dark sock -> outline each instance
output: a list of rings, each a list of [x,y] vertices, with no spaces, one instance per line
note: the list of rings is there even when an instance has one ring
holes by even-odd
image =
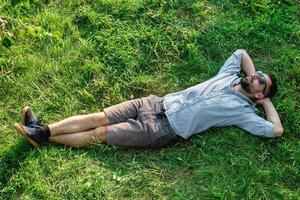
[[[43,138],[48,139],[51,135],[49,127],[47,125],[43,125],[40,129],[40,131],[41,129],[40,134]]]

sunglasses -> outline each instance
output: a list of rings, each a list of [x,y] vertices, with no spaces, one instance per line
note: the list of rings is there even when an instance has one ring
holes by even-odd
[[[260,75],[259,76],[258,80],[260,84],[265,84],[264,91],[263,89],[263,94],[265,94],[265,92],[267,85],[267,81],[265,77],[264,76],[263,72],[261,71],[256,71],[256,74]]]

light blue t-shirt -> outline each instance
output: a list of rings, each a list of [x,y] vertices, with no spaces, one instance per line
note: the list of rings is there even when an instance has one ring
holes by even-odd
[[[211,127],[228,126],[233,125],[241,128],[255,135],[267,137],[275,137],[273,130],[274,125],[270,122],[257,115],[255,105],[250,99],[241,93],[233,89],[234,84],[239,82],[240,79],[238,75],[241,69],[242,54],[242,50],[236,50],[227,60],[220,70],[218,74],[212,78],[204,82],[181,91],[169,94],[165,96],[164,103],[165,112],[172,128],[180,137],[187,138],[201,132]]]

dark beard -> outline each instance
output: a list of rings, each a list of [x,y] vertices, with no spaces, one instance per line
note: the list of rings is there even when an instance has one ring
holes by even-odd
[[[252,92],[250,90],[250,85],[248,81],[244,78],[242,78],[240,82],[242,88],[248,93]]]

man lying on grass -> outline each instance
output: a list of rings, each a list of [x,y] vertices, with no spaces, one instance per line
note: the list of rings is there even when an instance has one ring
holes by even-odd
[[[103,112],[83,115],[77,115],[49,125],[42,124],[37,119],[29,107],[24,108],[22,114],[22,124],[13,124],[17,131],[35,147],[44,142],[52,142],[67,145],[73,147],[83,147],[87,146],[95,141],[105,142],[111,145],[115,145],[127,147],[133,147],[156,148],[164,146],[180,138],[186,139],[211,127],[228,126],[234,125],[243,129],[255,135],[267,137],[277,137],[283,135],[283,130],[279,116],[270,99],[277,92],[277,86],[275,76],[270,74],[268,75],[260,71],[256,71],[253,63],[250,57],[245,50],[241,50],[236,51],[229,57],[216,76],[204,82],[179,92],[172,93],[168,94],[164,97],[159,97],[152,95],[142,98],[128,101],[106,108]],[[254,102],[263,106],[268,120],[266,120],[256,114],[256,110]],[[246,75],[244,78],[239,76],[241,69]]]

